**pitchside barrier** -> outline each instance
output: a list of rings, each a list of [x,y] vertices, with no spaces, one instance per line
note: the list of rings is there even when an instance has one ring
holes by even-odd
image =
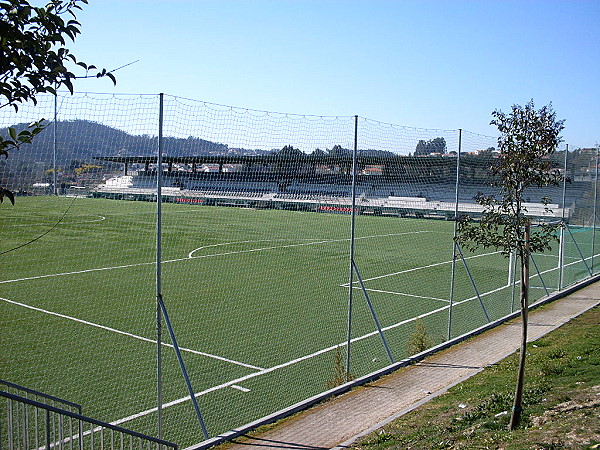
[[[39,97],[36,105],[20,105],[18,112],[3,107],[0,126],[21,129],[34,120],[47,119],[47,128],[33,140],[0,161],[0,184],[17,195],[14,207],[5,201],[0,207],[1,312],[3,355],[0,378],[82,404],[88,416],[185,446],[192,446],[329,391],[353,379],[362,379],[404,359],[518,311],[519,274],[517,260],[491,249],[470,253],[454,244],[456,216],[466,213],[476,217],[483,211],[474,199],[478,194],[497,195],[488,171],[496,156],[496,138],[458,130],[419,129],[385,123],[357,116],[326,117],[258,111],[163,95],[78,94]],[[532,255],[530,301],[535,302],[598,273],[596,234],[598,149],[560,147],[551,161],[566,177],[561,185],[528,190],[525,207],[536,223],[559,220],[565,224],[549,252]]]

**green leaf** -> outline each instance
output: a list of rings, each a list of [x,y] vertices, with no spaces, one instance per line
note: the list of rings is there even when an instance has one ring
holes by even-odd
[[[62,83],[64,85],[67,87],[71,94],[72,96],[74,92],[74,90],[73,85],[70,79],[66,78],[68,79],[63,80]]]
[[[17,139],[17,134],[15,129],[11,127],[8,129],[9,134],[12,139]]]

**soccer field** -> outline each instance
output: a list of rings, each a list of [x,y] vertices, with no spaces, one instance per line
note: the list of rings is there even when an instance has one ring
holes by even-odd
[[[351,219],[349,215],[164,204],[162,239],[162,294],[211,437],[327,390],[334,375],[337,349],[346,352]],[[79,198],[19,197],[15,206],[1,207],[0,338],[0,378],[82,404],[84,414],[142,432],[156,435],[156,205],[151,203]],[[407,342],[418,320],[422,321],[434,344],[446,339],[451,295],[453,223],[447,221],[360,216],[356,218],[355,260],[395,362],[407,356]],[[510,313],[518,304],[509,281],[509,259],[491,250],[464,255],[473,283],[460,259],[456,263],[452,332],[454,337]],[[163,357],[165,438],[185,446],[202,441],[202,435],[165,327]],[[362,376],[390,364],[360,285],[354,276],[352,326],[352,376]],[[541,277],[532,265],[532,299],[539,298],[558,287],[558,248],[534,258]],[[583,277],[586,269],[572,244],[564,252],[572,262],[565,271],[566,283]],[[589,241],[588,230],[579,230],[583,241]]]

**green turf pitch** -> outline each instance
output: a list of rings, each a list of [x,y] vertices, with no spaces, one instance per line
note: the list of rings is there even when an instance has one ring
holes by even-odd
[[[321,392],[333,378],[335,349],[346,341],[351,217],[347,215],[167,204],[163,204],[162,291],[190,376],[211,436],[221,433]],[[14,207],[2,205],[0,216],[2,270],[0,276],[1,378],[83,404],[85,414],[156,435],[156,205],[152,203],[79,198],[19,197]],[[406,357],[406,342],[420,316],[434,342],[440,342],[448,332],[453,224],[445,221],[358,216],[356,220],[355,260],[395,360]],[[460,260],[456,266],[452,334],[456,336],[486,322],[485,312],[492,319],[506,315],[514,307],[508,281],[508,259],[489,250],[466,256],[481,302]],[[203,440],[172,348],[164,345],[165,438],[187,445]],[[361,376],[389,364],[361,288],[355,275],[353,286],[352,376]],[[558,286],[557,251],[535,257],[548,290]],[[574,260],[567,277],[578,278],[584,269],[569,245],[568,256]],[[534,299],[544,295],[541,283],[532,278]],[[165,328],[163,342],[171,344]]]

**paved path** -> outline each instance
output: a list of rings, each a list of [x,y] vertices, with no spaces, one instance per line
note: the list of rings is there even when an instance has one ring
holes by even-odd
[[[357,388],[332,400],[312,408],[284,421],[269,431],[252,437],[244,436],[236,439],[229,449],[236,450],[281,449],[328,449],[351,444],[355,440],[424,403],[455,385],[508,356],[519,347],[521,326],[519,318],[452,347],[428,358],[417,364],[400,370],[366,386]],[[596,305],[600,303],[600,282],[596,282],[563,298],[530,312],[529,341],[537,339]]]

